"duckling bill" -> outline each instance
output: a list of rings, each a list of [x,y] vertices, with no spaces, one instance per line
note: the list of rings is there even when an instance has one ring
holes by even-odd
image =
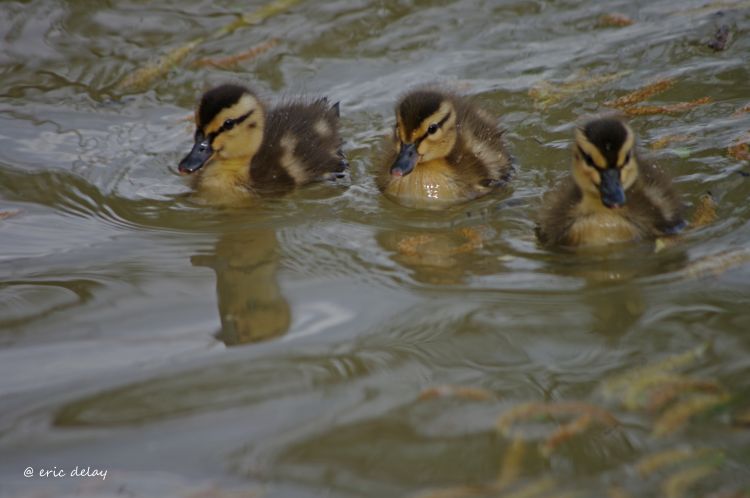
[[[420,88],[405,95],[396,106],[396,123],[392,137],[388,141],[389,151],[378,173],[377,183],[381,191],[388,197],[405,206],[431,209],[469,200],[486,194],[507,182],[512,172],[512,167],[503,143],[502,131],[497,128],[493,118],[457,95],[431,88]]]
[[[655,238],[676,233],[686,225],[683,216],[683,206],[668,177],[655,165],[643,162],[636,156],[634,132],[626,123],[616,118],[601,118],[589,122],[576,130],[573,148],[572,174],[546,195],[537,228],[537,236],[542,244],[548,246],[596,246]]]
[[[227,84],[213,88],[203,95],[195,114],[196,128],[192,150],[179,162],[179,173],[196,175],[193,184],[200,197],[209,202],[219,204],[229,204],[263,194],[284,194],[302,185],[343,175],[348,166],[341,150],[341,140],[338,129],[339,119],[338,102],[331,107],[325,97],[311,102],[293,101],[270,110],[266,109],[253,92],[244,86]]]

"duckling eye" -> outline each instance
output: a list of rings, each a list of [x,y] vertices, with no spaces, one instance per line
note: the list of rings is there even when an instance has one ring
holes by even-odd
[[[628,151],[628,152],[625,157],[624,161],[624,165],[630,162],[631,156],[631,152],[633,151]]]
[[[434,123],[430,125],[427,130],[428,134],[434,134],[438,131],[439,127],[437,124]]]
[[[235,121],[231,119],[226,119],[223,124],[222,128],[226,131],[230,130],[234,127],[235,123]]]

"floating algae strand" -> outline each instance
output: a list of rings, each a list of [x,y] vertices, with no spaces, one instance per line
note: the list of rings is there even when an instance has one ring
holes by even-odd
[[[697,379],[675,373],[696,363],[704,357],[710,348],[707,342],[685,353],[671,356],[658,363],[633,370],[609,380],[605,380],[602,385],[602,392],[605,398],[618,400],[627,409],[631,411],[642,410],[657,411],[667,407],[655,422],[652,432],[653,437],[662,437],[673,433],[685,426],[693,416],[706,412],[730,401],[730,396],[719,383],[711,380]]]
[[[541,451],[544,456],[549,457],[555,450],[559,446],[563,443],[571,439],[575,436],[582,433],[591,425],[593,418],[591,414],[587,413],[575,419],[570,422],[559,427],[545,440],[541,447]]]
[[[696,467],[691,467],[678,472],[665,480],[662,486],[663,494],[664,498],[680,498],[684,497],[687,490],[696,483],[716,472],[715,466],[711,465],[704,465]]]
[[[423,400],[451,397],[474,401],[485,401],[495,399],[497,396],[491,391],[485,389],[473,387],[461,386],[442,385],[426,389],[419,394],[418,399]]]
[[[738,161],[750,161],[750,132],[748,132],[736,139],[727,149],[727,154],[732,158]]]
[[[279,38],[272,38],[272,39],[254,46],[249,49],[233,55],[219,58],[206,58],[200,59],[192,63],[192,67],[212,67],[222,69],[230,68],[240,63],[255,59],[262,54],[273,48],[279,44]]]
[[[697,107],[711,103],[713,100],[709,97],[703,97],[691,101],[659,106],[635,106],[623,108],[623,112],[628,116],[638,116],[664,114],[673,114],[687,111]]]
[[[117,89],[122,92],[129,91],[142,91],[149,87],[153,81],[161,78],[167,74],[171,69],[181,63],[204,39],[201,37],[171,51],[155,63],[144,67],[131,74],[125,78],[118,84]]]
[[[659,418],[656,422],[651,433],[656,437],[662,437],[674,433],[685,425],[695,415],[708,411],[721,405],[730,400],[730,396],[726,394],[708,394],[704,395],[696,395],[678,403],[666,410]]]
[[[690,461],[711,459],[715,460],[719,459],[723,459],[723,453],[719,450],[707,448],[675,448],[661,451],[644,457],[636,464],[635,468],[639,475],[646,477],[652,474],[668,467],[674,467],[685,462]]]
[[[142,91],[147,88],[156,80],[162,77],[179,64],[193,51],[200,45],[209,40],[218,38],[232,33],[237,29],[257,24],[271,17],[284,12],[302,1],[300,0],[274,0],[253,12],[242,16],[221,28],[211,35],[198,37],[177,48],[172,50],[156,62],[147,65],[137,70],[123,79],[115,88],[120,92]]]
[[[587,72],[582,72],[572,80],[557,84],[551,83],[547,81],[541,81],[529,90],[529,95],[535,102],[536,106],[543,109],[562,101],[569,97],[620,79],[631,72],[627,70],[618,72],[594,76],[589,75]]]
[[[507,437],[511,435],[512,426],[517,422],[527,421],[542,417],[569,415],[589,415],[607,425],[617,425],[617,419],[609,412],[597,406],[581,402],[569,401],[556,403],[534,402],[524,403],[512,408],[498,418],[496,426],[499,433]]]
[[[674,79],[668,78],[670,79],[663,79],[647,85],[635,91],[611,101],[605,102],[605,105],[617,108],[626,108],[642,102],[652,96],[663,92],[670,88],[674,85]]]
[[[726,250],[718,253],[705,256],[698,259],[688,264],[680,273],[684,279],[697,279],[711,276],[714,277],[721,275],[729,270],[746,264],[750,262],[750,248],[741,247]]]
[[[9,210],[7,211],[0,211],[0,220],[2,220],[14,217],[20,214],[20,210]]]
[[[597,406],[581,402],[561,402],[551,403],[533,402],[522,404],[511,409],[498,418],[496,428],[501,435],[515,439],[522,437],[512,428],[518,423],[532,421],[536,419],[566,416],[572,417],[571,421],[563,424],[553,431],[540,446],[540,451],[544,456],[548,456],[563,443],[582,433],[595,422],[610,427],[618,425],[618,420],[608,411]]]
[[[651,142],[649,146],[652,150],[659,150],[665,148],[665,147],[674,143],[681,143],[686,142],[692,140],[692,137],[689,135],[679,134],[677,135],[667,135],[660,138]]]
[[[604,381],[602,385],[602,393],[606,399],[618,399],[629,409],[633,410],[639,408],[642,404],[639,400],[646,400],[646,390],[666,380],[674,380],[677,376],[668,374],[692,365],[703,359],[710,349],[710,343],[705,343],[695,348],[683,353],[670,356],[657,363],[632,370]]]
[[[666,382],[657,386],[650,392],[646,408],[651,412],[657,411],[686,393],[691,392],[701,392],[720,393],[724,391],[722,387],[715,381],[686,378],[677,378],[669,382]]]
[[[634,22],[631,18],[623,14],[615,13],[610,14],[605,14],[599,17],[598,26],[603,27],[624,27],[632,25]]]
[[[497,481],[497,486],[502,489],[517,481],[522,472],[522,466],[527,450],[527,446],[525,441],[521,439],[514,439],[504,456]]]
[[[703,97],[690,101],[664,105],[636,105],[655,95],[662,93],[674,86],[675,80],[671,78],[665,78],[649,84],[637,90],[611,101],[605,102],[605,105],[619,109],[628,116],[636,116],[662,114],[672,114],[686,111],[712,102],[711,97]]]

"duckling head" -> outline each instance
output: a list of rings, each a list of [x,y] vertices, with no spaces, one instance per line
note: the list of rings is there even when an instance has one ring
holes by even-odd
[[[626,192],[635,182],[638,176],[638,169],[634,152],[634,134],[629,126],[617,118],[601,118],[589,122],[576,130],[573,157],[573,177],[585,196],[597,198],[608,208],[622,207],[626,202]]]
[[[187,174],[195,172],[208,164],[214,159],[245,159],[249,162],[259,149],[262,141],[265,115],[263,107],[254,94],[243,86],[228,84],[213,88],[204,94],[195,115],[196,128],[192,150],[181,161],[178,168],[181,173]]]
[[[392,176],[400,177],[410,174],[418,164],[445,158],[453,149],[457,139],[457,133],[456,126],[457,114],[455,106],[452,100],[444,94],[433,90],[419,90],[408,94],[397,104],[396,111],[395,142],[398,154],[396,159],[389,169]]]

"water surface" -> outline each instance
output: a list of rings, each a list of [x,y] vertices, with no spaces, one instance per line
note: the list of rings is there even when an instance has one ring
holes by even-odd
[[[0,496],[267,496],[271,497],[494,496],[748,496],[750,488],[750,298],[750,206],[750,166],[727,151],[748,137],[750,93],[750,5],[746,2],[646,1],[362,1],[304,2],[259,24],[201,43],[180,66],[144,89],[122,91],[118,83],[157,56],[217,30],[262,3],[31,1],[0,5],[0,211],[11,214],[0,222]],[[649,245],[618,249],[602,256],[545,252],[533,240],[534,215],[546,189],[568,172],[569,142],[576,119],[606,110],[604,103],[665,77],[674,79],[674,87],[649,99],[648,105],[670,105],[710,96],[711,103],[681,112],[634,117],[631,122],[645,152],[660,138],[673,138],[651,154],[673,175],[689,207],[709,190],[718,202],[718,220],[657,254]],[[342,132],[352,167],[350,187],[317,186],[248,210],[217,210],[193,204],[175,166],[191,144],[190,112],[204,87],[225,80],[251,84],[268,102],[303,93],[342,101]],[[378,141],[393,126],[392,102],[415,83],[440,83],[468,94],[500,119],[519,170],[510,189],[440,214],[409,211],[381,198],[374,184]],[[613,426],[598,422],[548,452],[543,445],[559,425],[521,418],[510,433],[497,432],[497,418],[530,402],[581,403],[606,410],[619,421]],[[679,368],[634,377],[636,400],[623,388],[608,391],[607,379],[688,352]],[[276,37],[280,42],[265,54],[228,69],[194,68],[196,59],[234,55]],[[670,409],[707,395],[721,400],[661,434],[657,428]],[[76,465],[108,470],[107,478],[23,478],[24,468],[72,470]],[[532,88],[566,88],[607,75],[617,76],[542,106]],[[706,47],[722,25],[732,36],[723,52]],[[669,457],[659,469],[639,474],[639,464],[660,453]],[[621,27],[601,25],[602,14],[627,15],[634,23]],[[666,395],[677,389],[670,403],[643,397]]]

